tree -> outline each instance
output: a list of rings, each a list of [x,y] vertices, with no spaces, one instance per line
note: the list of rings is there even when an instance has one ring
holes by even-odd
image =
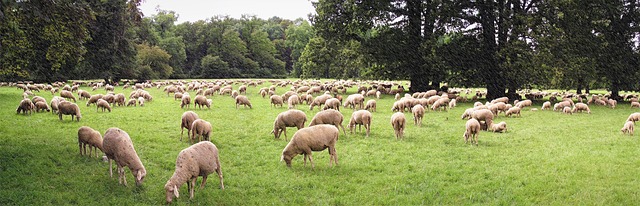
[[[202,71],[200,75],[201,78],[236,78],[241,76],[239,70],[235,68],[230,68],[228,63],[222,60],[219,56],[208,55],[201,59],[203,60],[201,62]]]
[[[144,44],[140,44],[142,45],[137,45],[136,66],[137,64],[136,78],[139,80],[162,79],[168,78],[173,72],[173,68],[170,66],[170,62],[171,56],[164,50],[157,46],[151,46]]]
[[[286,37],[285,44],[287,48],[290,48],[290,57],[292,60],[292,65],[290,71],[288,68],[287,72],[290,72],[293,77],[300,77],[301,73],[301,64],[299,63],[299,59],[304,49],[308,43],[311,38],[315,37],[314,33],[313,28],[306,20],[300,19],[295,20],[293,25],[289,26],[286,32]]]

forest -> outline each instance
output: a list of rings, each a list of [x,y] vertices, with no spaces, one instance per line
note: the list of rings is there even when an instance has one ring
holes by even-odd
[[[211,14],[212,18],[178,24],[179,15],[173,11],[160,10],[157,15],[146,16],[138,9],[143,0],[60,0],[22,1],[2,0],[0,5],[0,81],[30,80],[37,82],[47,82],[86,79],[103,79],[108,82],[130,79],[141,81],[159,79],[274,78],[387,80],[410,80],[410,92],[449,87],[478,87],[488,89],[487,98],[513,95],[520,89],[568,89],[589,93],[589,89],[607,89],[615,97],[621,91],[639,91],[640,4],[634,0],[595,1],[591,0],[484,0],[462,1],[424,0],[321,0],[312,2],[317,12],[308,18],[291,20],[275,17],[263,19],[248,15],[238,19]]]

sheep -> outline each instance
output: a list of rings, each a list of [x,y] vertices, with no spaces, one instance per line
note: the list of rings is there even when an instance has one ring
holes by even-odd
[[[616,109],[615,108],[617,105],[617,101],[614,99],[609,99],[607,102],[607,103],[612,109]]]
[[[98,99],[96,111],[98,111],[100,107],[101,109],[102,107],[102,111],[104,112],[106,108],[109,112],[111,112],[111,108],[109,104],[106,100],[100,99],[99,101]]]
[[[293,109],[296,108],[296,105],[300,104],[300,100],[298,96],[298,95],[293,94],[295,95],[293,95],[289,96],[288,99],[288,107],[289,109]]]
[[[44,97],[37,96],[35,96],[31,99],[32,103],[36,104],[38,102],[45,102],[46,105],[46,99],[42,98]]]
[[[313,99],[312,103],[310,105],[310,109],[308,110],[313,110],[314,106],[321,106],[325,104],[326,100],[327,100],[333,97],[332,96],[327,94],[323,94],[323,95],[317,97]]]
[[[636,112],[631,114],[630,114],[627,120],[628,121],[633,121],[635,123],[636,121],[640,121],[640,112]]]
[[[53,97],[50,103],[50,106],[52,113],[57,114],[58,110],[58,105],[60,101],[67,101],[63,99],[63,98],[55,96],[56,97]]]
[[[300,154],[304,154],[304,164],[306,167],[306,160],[309,159],[313,170],[315,166],[312,157],[312,151],[322,151],[327,148],[329,149],[330,159],[329,165],[333,167],[332,162],[338,165],[338,157],[336,151],[335,145],[339,137],[339,130],[333,126],[327,125],[316,125],[300,129],[295,133],[290,141],[283,150],[281,158],[281,161],[285,161],[287,167],[291,167],[291,162],[294,157]]]
[[[451,109],[457,106],[457,100],[455,99],[451,99],[449,103],[449,109]]]
[[[116,161],[119,178],[119,184],[127,185],[125,175],[124,166],[128,167],[134,176],[136,185],[140,186],[143,182],[146,175],[146,170],[139,157],[128,134],[124,131],[118,128],[109,128],[104,135],[102,147],[103,151],[107,157],[109,162],[109,173],[112,178],[112,160]]]
[[[182,141],[182,136],[185,128],[187,129],[188,133],[188,137],[190,137],[191,132],[191,128],[192,124],[195,120],[199,119],[199,117],[195,112],[189,111],[185,111],[187,112],[184,112],[181,118],[181,132],[180,141]]]
[[[545,101],[547,102],[544,102],[541,108],[541,110],[551,109],[551,103],[549,101]]]
[[[553,111],[563,111],[561,110],[565,107],[569,107],[575,105],[572,102],[568,101],[564,101],[554,104],[554,108]]]
[[[590,109],[588,105],[583,103],[576,103],[574,106],[574,107],[571,112],[574,113],[578,112],[578,111],[582,112],[583,111],[587,111],[588,114],[592,114],[591,113]]]
[[[239,92],[236,90],[234,90],[232,91],[230,96],[234,99],[239,95]]]
[[[60,96],[67,99],[72,99],[75,103],[76,101],[76,99],[71,92],[66,90],[62,90],[61,92],[60,90]]]
[[[210,104],[208,104],[207,99],[205,96],[201,95],[197,95],[194,100],[194,107],[198,107],[199,106],[201,110],[203,106],[205,106],[210,109]]]
[[[392,107],[392,112],[404,112],[406,106],[405,105],[405,101],[395,101]]]
[[[478,120],[472,118],[468,120],[465,126],[466,126],[466,129],[463,136],[466,145],[467,141],[469,141],[472,145],[475,139],[475,144],[478,145],[478,136],[480,132],[481,128],[481,126]]]
[[[277,95],[273,95],[270,97],[271,105],[272,109],[275,106],[280,105],[281,108],[283,105],[283,100],[281,96]]]
[[[507,103],[509,102],[509,98],[507,97],[499,97],[501,98],[497,98],[491,101],[491,104],[494,104],[498,102],[502,102],[506,104]]]
[[[300,110],[294,109],[287,110],[289,111],[282,112],[278,115],[274,121],[274,126],[272,131],[270,132],[274,134],[274,139],[279,139],[280,135],[284,132],[285,140],[286,142],[287,140],[286,127],[295,127],[299,130],[304,127],[305,122],[307,121],[307,117],[305,113]]]
[[[105,95],[102,98],[102,99],[107,101],[109,104],[113,104],[114,103],[116,98],[114,97],[116,96],[110,93]]]
[[[496,132],[501,132],[499,133],[505,132],[507,131],[507,127],[506,122],[503,121],[497,124],[491,124],[489,128],[489,131]]]
[[[395,132],[396,139],[403,139],[404,131],[406,120],[404,113],[400,112],[395,112],[391,117],[391,124]]]
[[[181,101],[183,94],[181,92],[177,92],[175,93],[174,94],[174,101],[180,99]]]
[[[366,137],[369,137],[371,124],[372,120],[372,114],[367,110],[360,110],[353,112],[350,120],[348,125],[348,129],[349,127],[352,135],[356,125],[358,125],[360,131],[361,131],[361,127],[363,124],[366,130]]]
[[[195,120],[194,120],[191,126],[191,131],[190,144],[191,142],[196,140],[196,136],[198,136],[197,142],[199,142],[203,140],[208,141],[210,141],[210,136],[212,131],[212,127],[210,123],[202,119],[197,119]],[[202,139],[200,137],[201,135]]]
[[[123,93],[119,93],[115,95],[114,102],[117,106],[124,106],[125,104],[125,97]]]
[[[637,108],[640,108],[640,102],[631,102],[631,108],[635,108],[633,107]]]
[[[525,107],[530,106],[532,105],[532,101],[527,99],[528,100],[524,100],[515,104],[516,107],[520,107],[521,109]]]
[[[329,124],[334,125],[337,129],[338,127],[342,128],[344,134],[346,135],[346,131],[342,124],[344,118],[342,114],[338,111],[333,109],[327,109],[329,110],[324,110],[317,113],[312,119],[309,125],[310,126],[312,126],[320,124]]]
[[[629,135],[633,135],[634,131],[634,121],[626,121],[624,125],[621,130],[622,133],[624,134],[628,133]]]
[[[62,122],[62,115],[70,115],[72,116],[72,122],[75,115],[77,121],[79,122],[81,118],[81,115],[79,107],[78,108],[77,104],[66,101],[65,101],[58,103],[58,112],[59,118]]]
[[[473,117],[471,117],[473,112],[477,109],[474,108],[469,108],[465,110],[461,116],[461,119],[470,119]]]
[[[332,109],[334,109],[340,111],[340,100],[339,100],[336,98],[331,98],[327,100],[326,100],[324,105],[323,110]]]
[[[518,106],[511,108],[505,112],[505,116],[510,117],[515,114],[516,115],[519,117],[521,117],[521,107],[516,107]]]
[[[567,106],[563,108],[562,111],[564,114],[567,114],[571,115],[572,113],[572,111],[571,107]]]
[[[45,109],[48,113],[50,111],[49,107],[46,102],[38,101],[39,102],[35,102],[35,106],[36,112],[45,111]]]
[[[200,142],[182,150],[177,156],[175,170],[171,178],[166,183],[164,187],[165,191],[166,202],[171,203],[174,197],[179,199],[179,189],[185,182],[187,185],[191,199],[194,195],[195,186],[197,177],[202,176],[203,179],[199,189],[204,189],[208,175],[216,171],[220,180],[220,188],[224,190],[223,175],[219,158],[218,148],[212,143],[207,141],[208,142]]]
[[[243,105],[244,107],[245,109],[248,105],[250,109],[252,109],[252,105],[248,98],[246,96],[242,95],[237,95],[239,96],[235,97],[235,103],[236,109],[238,109],[238,105]]]
[[[80,155],[86,155],[91,156],[92,148],[95,153],[96,157],[98,157],[98,153],[97,149],[101,149],[99,150],[102,151],[103,140],[101,134],[97,131],[87,126],[83,126],[78,129],[78,142],[80,153]],[[87,145],[89,147],[89,151],[87,154]]]
[[[377,105],[376,100],[372,99],[366,102],[365,110],[367,110],[371,112],[376,112],[376,109]]]
[[[128,107],[130,106],[134,106],[135,108],[136,104],[136,101],[137,103],[136,99],[129,99],[127,102],[126,106]]]
[[[23,114],[27,114],[25,113],[29,112],[30,116],[35,109],[35,106],[30,99],[26,98],[19,103],[19,105],[16,110],[18,115],[21,111]]]
[[[96,104],[99,99],[102,99],[103,95],[101,94],[95,94],[97,95],[92,95],[89,99],[86,104],[87,107],[91,105],[92,104]]]
[[[430,106],[433,111],[436,111],[436,109],[441,108],[445,110],[445,111],[447,110],[447,106],[450,101],[450,99],[448,98],[440,98]]]
[[[351,94],[353,95],[349,95],[343,105],[345,108],[350,107],[354,109],[355,111],[357,105],[359,109],[362,109],[364,106],[364,96],[361,94]]]
[[[187,106],[188,109],[191,103],[191,99],[188,93],[184,93],[186,94],[183,94],[181,101],[180,108],[181,106],[181,109],[185,107],[183,106]]]
[[[484,130],[486,130],[493,122],[494,115],[493,114],[490,110],[486,109],[478,109],[480,110],[475,110],[472,114],[472,118],[474,118],[480,122],[480,121],[484,121],[484,123],[481,123],[481,128]]]
[[[420,104],[416,104],[411,110],[413,114],[414,120],[414,125],[419,125],[419,126],[423,125],[421,123],[425,113],[425,108]]]

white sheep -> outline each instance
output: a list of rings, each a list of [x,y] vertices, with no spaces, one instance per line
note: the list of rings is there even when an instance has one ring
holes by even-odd
[[[310,110],[313,110],[314,106],[321,106],[325,104],[326,100],[327,100],[333,97],[332,96],[327,94],[325,94],[315,97],[310,105]]]
[[[138,186],[142,184],[146,174],[146,170],[139,157],[128,134],[124,131],[118,128],[110,128],[104,133],[103,146],[103,150],[109,161],[109,173],[112,178],[112,160],[116,161],[119,178],[119,183],[127,186],[124,167],[128,167],[134,176],[135,181]]]
[[[97,95],[92,95],[89,99],[86,104],[87,107],[91,105],[89,104],[95,104],[100,99],[102,99],[103,95],[101,94],[95,94]]]
[[[588,105],[583,103],[576,103],[574,106],[574,107],[571,112],[573,113],[585,111],[589,114],[591,114],[591,113],[590,109]]]
[[[190,143],[194,143],[202,141],[210,141],[210,137],[212,130],[212,126],[209,122],[202,119],[196,119],[192,124],[190,131],[191,131]],[[195,138],[198,137],[198,139]],[[191,142],[194,141],[196,142]]]
[[[185,107],[183,106],[187,106],[188,109],[191,103],[191,99],[189,94],[188,93],[184,93],[181,100],[181,104],[180,105],[181,109]]]
[[[372,99],[366,102],[365,110],[367,110],[371,112],[376,112],[377,105],[376,100]]]
[[[551,108],[551,103],[549,101],[545,101],[542,106],[541,109],[542,110],[552,109]]]
[[[627,121],[631,121],[634,122],[634,125],[636,121],[640,121],[640,112],[636,112],[631,114],[630,114],[627,120]]]
[[[624,125],[621,130],[622,133],[624,134],[628,133],[629,135],[633,135],[634,131],[634,122],[632,121],[626,121]]]
[[[292,109],[296,108],[296,105],[300,104],[300,99],[298,95],[294,94],[290,96],[289,96],[287,101],[288,105],[289,110],[290,109]]]
[[[340,111],[340,100],[336,98],[331,98],[327,100],[326,100],[324,105],[323,110],[332,109],[334,109]]]
[[[562,111],[564,114],[567,114],[571,115],[572,113],[572,111],[571,107],[567,106],[563,108]]]
[[[631,102],[631,108],[635,108],[633,107],[637,108],[640,108],[640,102]]]
[[[320,124],[329,124],[333,125],[337,128],[342,128],[343,131],[346,136],[346,131],[344,127],[342,125],[344,117],[343,116],[339,111],[332,109],[327,109],[329,110],[324,110],[317,113],[312,119],[309,125],[310,126],[312,126]]]
[[[145,104],[146,99],[143,97],[138,97],[138,103],[140,106],[144,106]]]
[[[182,141],[182,136],[185,128],[187,129],[188,133],[188,137],[190,137],[191,132],[191,128],[192,124],[195,120],[199,119],[199,117],[195,112],[191,111],[188,111],[184,112],[181,118],[181,132],[180,141]]]
[[[83,126],[78,129],[78,142],[80,153],[80,155],[87,155],[91,156],[92,148],[95,153],[96,157],[98,157],[98,153],[97,149],[101,149],[99,150],[102,151],[103,140],[101,134],[97,131],[87,126]],[[89,151],[87,154],[87,147],[89,147]]]
[[[492,112],[490,110],[486,109],[478,109],[480,110],[476,110],[472,113],[471,117],[477,120],[482,123],[481,124],[481,129],[486,130],[490,127],[489,126],[493,124],[493,120],[494,116]],[[484,123],[481,122],[482,120]]]
[[[312,151],[322,151],[328,148],[329,149],[330,159],[329,165],[332,166],[333,161],[338,166],[338,159],[335,146],[338,139],[339,133],[338,129],[330,125],[315,125],[297,131],[282,152],[281,161],[285,161],[287,166],[291,168],[291,162],[294,157],[300,154],[304,154],[304,164],[306,167],[306,160],[309,159],[313,169],[315,166],[312,157]]]
[[[397,141],[399,139],[403,139],[405,125],[406,123],[406,119],[404,113],[400,112],[395,112],[391,117],[391,124],[394,130]]]
[[[217,172],[220,182],[220,188],[224,190],[223,175],[219,158],[219,152],[217,147],[211,142],[206,141],[204,142],[200,142],[182,150],[177,156],[175,170],[171,178],[167,182],[164,187],[165,191],[166,202],[171,203],[174,197],[179,199],[179,188],[186,182],[189,191],[190,198],[193,198],[197,177],[202,176],[203,179],[199,189],[204,189],[208,175],[214,172]]]
[[[478,136],[480,132],[481,128],[481,126],[478,120],[472,118],[468,120],[465,126],[467,127],[463,136],[466,145],[467,141],[469,141],[472,145],[475,139],[475,144],[478,145]]]
[[[136,99],[129,99],[126,106],[128,107],[129,106],[134,106],[135,108],[136,104],[136,101],[137,103]]]
[[[422,124],[422,120],[424,116],[425,112],[425,108],[420,104],[418,104],[414,106],[413,107],[411,110],[413,115],[414,121],[414,125],[418,125],[421,126]]]
[[[521,117],[521,107],[516,107],[518,106],[511,108],[505,112],[505,116],[510,117],[515,114],[516,116]]]
[[[248,98],[246,96],[242,95],[237,95],[239,96],[235,97],[235,103],[236,109],[238,109],[238,105],[243,105],[243,106],[245,109],[248,105],[250,109],[252,109],[252,105]]]
[[[207,99],[205,96],[201,95],[197,95],[194,100],[194,107],[198,108],[197,107],[199,106],[201,110],[203,106],[205,106],[210,109],[210,105],[208,104]]]
[[[349,122],[348,127],[352,135],[355,128],[357,124],[358,126],[360,131],[361,131],[361,127],[363,124],[366,130],[366,137],[369,137],[371,124],[372,120],[372,114],[367,110],[360,110],[353,112]]]
[[[502,122],[495,124],[491,124],[489,127],[489,131],[496,132],[506,132],[507,130],[507,126],[506,122],[502,121]]]
[[[58,112],[59,118],[62,122],[62,116],[65,115],[71,115],[73,122],[74,115],[76,119],[79,122],[81,118],[81,115],[79,107],[74,103],[66,101],[65,101],[58,103]]]
[[[109,112],[111,112],[111,108],[109,104],[106,100],[100,99],[99,99],[96,105],[97,105],[96,111],[98,111],[100,107],[101,109],[102,107],[102,112],[104,112],[106,108]]]
[[[297,127],[298,130],[304,127],[305,122],[307,121],[307,117],[305,113],[299,110],[293,109],[287,111],[279,113],[274,122],[274,127],[271,133],[273,133],[275,137],[273,138],[279,139],[281,133],[284,133],[285,141],[287,140],[286,127]]]
[[[281,96],[277,95],[272,95],[271,97],[270,95],[271,107],[273,107],[279,105],[280,105],[281,108],[283,105],[283,98]]]

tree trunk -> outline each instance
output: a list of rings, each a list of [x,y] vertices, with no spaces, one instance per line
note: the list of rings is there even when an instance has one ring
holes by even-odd
[[[407,27],[408,39],[407,46],[410,53],[408,55],[406,65],[409,72],[411,83],[410,92],[416,92],[427,91],[429,84],[429,80],[427,71],[425,71],[423,57],[421,50],[422,36],[421,30],[422,22],[422,0],[407,0],[408,29]]]

